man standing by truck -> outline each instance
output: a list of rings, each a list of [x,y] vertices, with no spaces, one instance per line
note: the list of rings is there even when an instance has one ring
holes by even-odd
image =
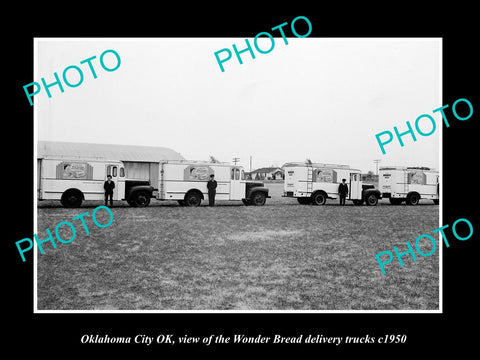
[[[113,191],[115,187],[115,184],[113,180],[112,182],[112,177],[111,175],[107,175],[107,181],[104,182],[105,200],[105,206],[107,206],[108,201],[107,201],[109,197],[110,201],[110,207],[113,207]]]
[[[209,206],[213,207],[215,202],[215,199],[217,184],[216,180],[214,180],[214,174],[212,174],[210,175],[210,179],[207,183],[208,194],[209,202]]]
[[[346,182],[346,179],[342,179],[342,183],[339,186],[338,192],[340,196],[340,205],[345,205],[345,200],[348,193],[348,185],[344,182]]]

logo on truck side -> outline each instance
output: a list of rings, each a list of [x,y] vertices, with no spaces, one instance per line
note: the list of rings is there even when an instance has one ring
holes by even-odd
[[[187,167],[186,167],[184,171],[184,180],[191,181],[207,181],[209,178],[210,174],[214,174],[214,171],[208,166],[199,166],[191,165]]]

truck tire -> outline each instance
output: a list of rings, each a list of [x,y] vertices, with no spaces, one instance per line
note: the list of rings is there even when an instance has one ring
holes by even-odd
[[[201,197],[198,192],[193,191],[186,194],[185,197],[184,202],[185,200],[185,205],[191,207],[196,207],[200,205],[201,203]]]
[[[376,195],[374,194],[370,194],[365,198],[367,206],[376,206],[378,203],[378,199]]]
[[[81,191],[74,189],[70,189],[72,190],[68,190],[63,193],[61,199],[61,203],[64,207],[69,208],[73,208],[80,207],[82,203],[83,195]]]
[[[311,199],[311,203],[314,205],[324,205],[326,201],[327,197],[325,193],[323,192],[318,192],[314,194],[313,194]]]
[[[404,200],[400,198],[389,198],[389,200],[390,204],[395,205],[400,205]]]
[[[407,196],[406,203],[409,205],[418,205],[420,198],[420,196],[416,193],[411,193]]]
[[[150,197],[147,192],[143,191],[136,191],[138,192],[133,193],[130,199],[131,202],[133,207],[145,207],[149,205],[150,201]]]
[[[263,206],[266,202],[266,197],[264,193],[263,192],[259,192],[257,191],[251,195],[250,202],[253,206]]]

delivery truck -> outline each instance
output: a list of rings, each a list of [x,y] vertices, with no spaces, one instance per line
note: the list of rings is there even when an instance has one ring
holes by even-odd
[[[208,200],[207,182],[213,173],[217,184],[215,200],[233,200],[241,201],[246,205],[263,206],[268,198],[270,198],[268,189],[264,187],[262,182],[248,181],[245,178],[245,173],[243,167],[224,163],[216,163],[197,161],[178,161],[160,161],[159,166],[159,175],[158,186],[153,193],[154,197],[159,200],[176,200],[180,205],[187,206],[197,206],[201,205],[202,200]]]
[[[380,191],[375,189],[373,185],[369,185],[363,184],[360,170],[352,168],[347,165],[343,165],[320,163],[309,163],[294,162],[286,163],[283,167],[285,172],[284,187],[284,197],[295,197],[300,204],[324,205],[327,199],[336,199],[339,197],[338,190],[340,184],[344,178],[348,187],[348,192],[346,200],[351,200],[356,205],[361,205],[365,203],[369,206],[376,206],[381,196]]]
[[[84,200],[104,200],[104,191],[103,186],[107,176],[111,175],[115,185],[113,193],[113,200],[126,200],[130,206],[139,207],[148,206],[154,189],[147,180],[131,180],[126,178],[124,164],[120,161],[112,160],[77,158],[50,158],[46,157],[37,160],[37,200],[59,200],[64,207],[80,207]]]
[[[379,168],[379,187],[383,198],[388,198],[391,204],[397,205],[404,202],[408,205],[417,205],[421,199],[433,200],[434,204],[439,205],[439,174],[438,170],[433,169],[426,167],[384,166]]]

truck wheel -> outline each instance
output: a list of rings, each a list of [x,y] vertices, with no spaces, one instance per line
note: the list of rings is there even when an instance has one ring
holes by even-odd
[[[406,202],[409,205],[418,205],[420,197],[416,193],[412,193],[408,195]]]
[[[150,202],[150,198],[148,194],[146,192],[142,191],[136,191],[132,196],[131,201],[134,207],[144,207],[148,206]]]
[[[250,201],[252,205],[257,206],[263,206],[266,202],[266,197],[264,193],[260,192],[255,192],[251,197]]]
[[[82,193],[78,190],[66,190],[68,191],[64,192],[61,198],[61,202],[63,206],[67,208],[71,208],[80,207],[82,202],[82,197],[83,199]]]
[[[363,200],[353,200],[353,204],[359,206],[363,204]]]
[[[367,206],[376,206],[378,203],[378,199],[376,195],[372,194],[371,194],[367,196],[366,201]]]
[[[313,195],[311,200],[312,204],[317,205],[324,205],[327,197],[325,193],[321,192],[318,192]]]
[[[433,200],[433,201],[435,205],[439,205],[439,199],[437,199]]]
[[[201,203],[201,198],[199,194],[195,192],[190,192],[185,195],[185,205],[191,207],[196,207],[200,205]]]
[[[393,205],[400,205],[403,201],[403,199],[395,198],[389,198],[390,203]]]

